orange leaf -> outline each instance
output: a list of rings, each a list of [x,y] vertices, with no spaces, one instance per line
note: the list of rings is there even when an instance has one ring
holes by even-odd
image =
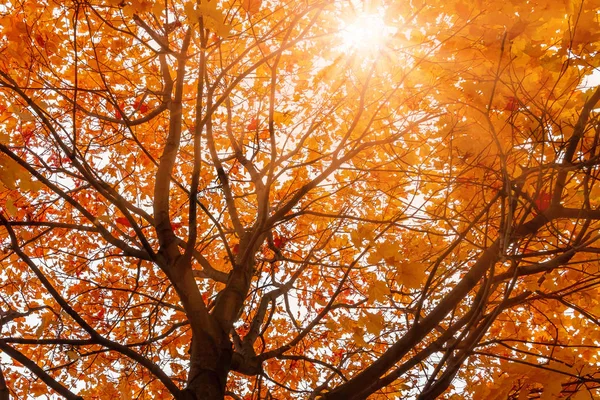
[[[270,133],[268,129],[264,129],[259,132],[258,137],[261,140],[268,140],[270,137]]]
[[[262,0],[242,0],[242,8],[249,14],[253,14],[259,11],[261,6]]]
[[[253,118],[249,124],[248,123],[247,129],[251,131],[253,131],[257,129],[258,127],[258,122],[256,118]]]

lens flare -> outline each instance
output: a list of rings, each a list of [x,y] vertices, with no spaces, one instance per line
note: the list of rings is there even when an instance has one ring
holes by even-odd
[[[347,51],[355,51],[365,53],[374,53],[383,49],[395,30],[385,24],[383,16],[377,13],[371,14],[362,14],[345,24],[340,31],[343,49]]]

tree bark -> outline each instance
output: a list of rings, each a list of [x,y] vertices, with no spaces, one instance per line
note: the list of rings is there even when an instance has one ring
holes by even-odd
[[[8,400],[10,399],[9,390],[6,384],[6,383],[2,369],[0,369],[0,400]]]
[[[227,335],[223,334],[217,343],[207,335],[193,338],[190,350],[190,368],[186,387],[182,392],[182,400],[222,400],[225,395],[225,388],[229,372],[231,368],[231,363],[233,352],[232,344]]]

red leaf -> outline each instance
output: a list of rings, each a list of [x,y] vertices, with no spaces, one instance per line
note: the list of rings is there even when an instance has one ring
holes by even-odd
[[[118,217],[114,220],[118,223],[128,227],[131,227],[131,225],[128,219],[124,217]]]
[[[40,47],[45,47],[46,42],[40,34],[36,35],[35,40]]]
[[[139,101],[135,101],[133,105],[134,109],[138,110],[141,112],[139,113],[145,114],[149,109],[149,108],[145,103],[141,103],[141,105]]]
[[[258,127],[258,122],[256,118],[253,118],[249,124],[248,123],[247,129],[251,131],[253,131],[257,129]]]
[[[239,252],[239,244],[235,244],[232,249],[232,253],[235,255],[237,255]]]
[[[123,119],[124,116],[121,110],[125,107],[124,103],[119,103],[118,107],[115,107],[115,118],[118,119]]]
[[[166,24],[164,28],[167,34],[182,26],[182,24],[178,19],[177,21],[171,22]]]
[[[33,130],[31,129],[26,129],[23,131],[21,131],[21,134],[23,139],[25,143],[25,145],[29,145],[30,141],[32,138],[34,134]]]
[[[506,111],[511,111],[511,112],[515,111],[519,109],[519,102],[517,98],[513,97],[508,97],[508,100],[506,105],[504,109]]]
[[[274,238],[273,242],[276,248],[281,249],[285,246],[286,242],[287,244],[288,239],[284,237],[278,237]]]
[[[182,227],[182,223],[178,222],[175,222],[171,223],[171,228],[174,230],[178,229]]]
[[[534,199],[534,203],[538,210],[543,211],[547,210],[550,206],[552,198],[551,194],[544,191],[543,191]]]

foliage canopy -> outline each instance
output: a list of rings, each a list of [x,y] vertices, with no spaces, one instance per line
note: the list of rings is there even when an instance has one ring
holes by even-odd
[[[600,35],[597,0],[426,1],[226,0],[170,1],[130,0],[52,1],[10,0],[0,5],[0,278],[0,397],[27,398],[55,392],[67,398],[288,399],[438,398],[511,399],[532,397],[585,399],[599,397],[600,251],[600,120],[596,111],[600,90],[593,87]]]

